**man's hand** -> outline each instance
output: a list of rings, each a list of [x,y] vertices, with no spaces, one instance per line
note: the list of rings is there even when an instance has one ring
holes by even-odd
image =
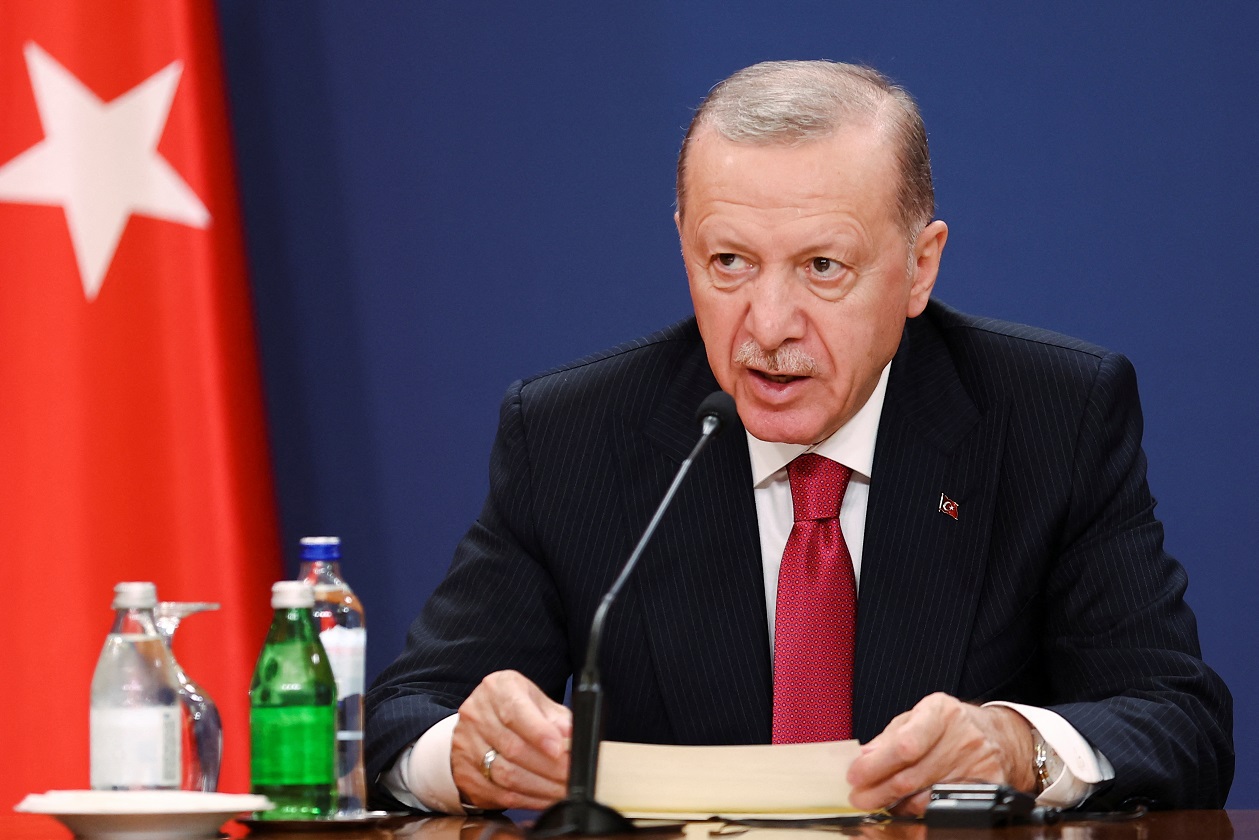
[[[564,797],[567,783],[571,729],[571,711],[545,695],[534,683],[516,671],[503,671],[489,674],[459,708],[459,719],[452,734],[451,769],[463,803],[486,809],[526,808],[541,809]],[[493,761],[489,780],[483,773],[483,758],[489,749],[497,750],[498,757]]]
[[[1005,707],[980,707],[962,702],[944,693],[935,693],[923,699],[913,709],[894,718],[880,735],[861,747],[861,754],[852,764],[848,773],[853,806],[867,811],[887,807],[911,793],[943,781],[979,781],[1004,784],[1029,792],[1034,788],[1033,743],[1030,725],[1017,713]],[[929,799],[929,790],[913,796],[897,808],[898,813],[922,814]]]

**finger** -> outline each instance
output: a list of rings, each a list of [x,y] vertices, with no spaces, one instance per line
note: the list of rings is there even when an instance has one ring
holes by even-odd
[[[486,771],[485,754],[489,748],[481,749],[483,743],[473,735],[465,733],[462,741],[452,741],[451,769],[462,801],[480,808],[544,808],[563,796],[564,785],[542,779],[512,763],[497,753]]]
[[[535,810],[542,810],[557,802],[559,797],[535,797],[505,787],[497,786],[482,780],[459,787],[461,801],[476,808],[490,810],[524,809]]]
[[[861,753],[850,767],[848,779],[855,788],[868,788],[887,780],[906,769],[920,762],[940,741],[944,733],[944,726],[937,709],[923,708],[920,706],[894,719],[884,731],[862,747]]]
[[[568,732],[571,728],[568,718],[568,711],[535,689],[498,698],[494,713],[498,726],[487,727],[482,733],[489,743],[503,756],[534,774],[561,784],[566,783],[569,758]]]
[[[566,793],[566,784],[549,777],[539,775],[520,765],[514,763],[506,757],[500,754],[491,765],[489,784],[515,792],[536,801],[554,802],[564,797]]]
[[[451,768],[458,788],[465,801],[483,807],[537,807],[545,798],[558,799],[567,783],[568,753],[562,742],[568,729],[566,714],[557,714],[556,704],[531,682],[516,672],[501,672],[487,676],[460,708],[460,717],[452,737]],[[489,749],[494,749],[498,757],[492,764],[493,784],[484,778],[484,756]],[[548,737],[559,747],[557,755],[547,754],[544,744]],[[544,743],[536,742],[540,734]]]
[[[560,757],[564,752],[563,739],[568,736],[557,721],[563,717],[554,707],[559,706],[542,692],[535,684],[515,672],[505,672],[487,677],[486,682],[491,684],[493,691],[490,695],[495,717],[502,726],[525,744],[541,752],[552,759]],[[503,752],[503,748],[494,745]]]
[[[851,787],[850,800],[854,806],[864,809],[875,809],[888,806],[937,781],[948,762],[946,741],[947,717],[938,703],[924,703],[897,718],[878,736],[862,748],[862,753],[850,767],[848,777]]]
[[[551,701],[547,698],[549,706],[544,707],[544,713],[565,739],[571,737],[572,723],[572,711],[566,706]]]
[[[849,800],[853,807],[866,811],[872,811],[884,809],[894,809],[910,797],[919,794],[929,787],[932,782],[927,781],[920,768],[914,767],[889,777],[868,788],[851,788]]]
[[[554,756],[542,751],[540,747],[523,739],[512,730],[504,728],[489,736],[487,743],[492,743],[499,756],[539,777],[547,779],[559,784],[564,784],[567,780],[569,757],[568,749],[563,743],[565,739],[561,738],[561,748],[559,754]]]
[[[566,730],[559,722],[564,717],[553,708],[558,706],[522,675],[514,672],[501,672],[487,676],[460,707],[460,723],[455,733],[476,733],[475,743],[468,743],[469,750],[493,748],[541,774],[545,774],[547,766],[564,757]],[[530,759],[529,753],[539,753],[538,758]]]

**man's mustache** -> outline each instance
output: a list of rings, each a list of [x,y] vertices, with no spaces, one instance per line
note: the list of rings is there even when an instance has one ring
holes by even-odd
[[[750,338],[739,347],[733,359],[734,364],[762,370],[779,375],[814,375],[818,369],[817,361],[795,344],[781,346],[773,350],[765,350]]]

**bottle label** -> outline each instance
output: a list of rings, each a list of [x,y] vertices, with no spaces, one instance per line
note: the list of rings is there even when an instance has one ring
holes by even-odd
[[[335,626],[320,632],[320,640],[328,655],[337,687],[338,701],[353,695],[365,693],[365,667],[366,629]]]
[[[92,788],[101,790],[133,788],[178,788],[180,783],[181,759],[180,708],[169,706],[99,709],[92,709],[90,713],[90,778]]]
[[[281,785],[333,784],[336,778],[335,765],[335,706],[297,706],[255,707],[251,709],[251,781],[254,786]]]

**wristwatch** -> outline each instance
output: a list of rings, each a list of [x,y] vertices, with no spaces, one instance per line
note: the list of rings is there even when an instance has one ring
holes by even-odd
[[[1038,730],[1032,727],[1033,751],[1034,793],[1038,796],[1053,783],[1055,774],[1053,770],[1060,768],[1051,768],[1051,764],[1056,765],[1061,764],[1056,753],[1047,744]]]

